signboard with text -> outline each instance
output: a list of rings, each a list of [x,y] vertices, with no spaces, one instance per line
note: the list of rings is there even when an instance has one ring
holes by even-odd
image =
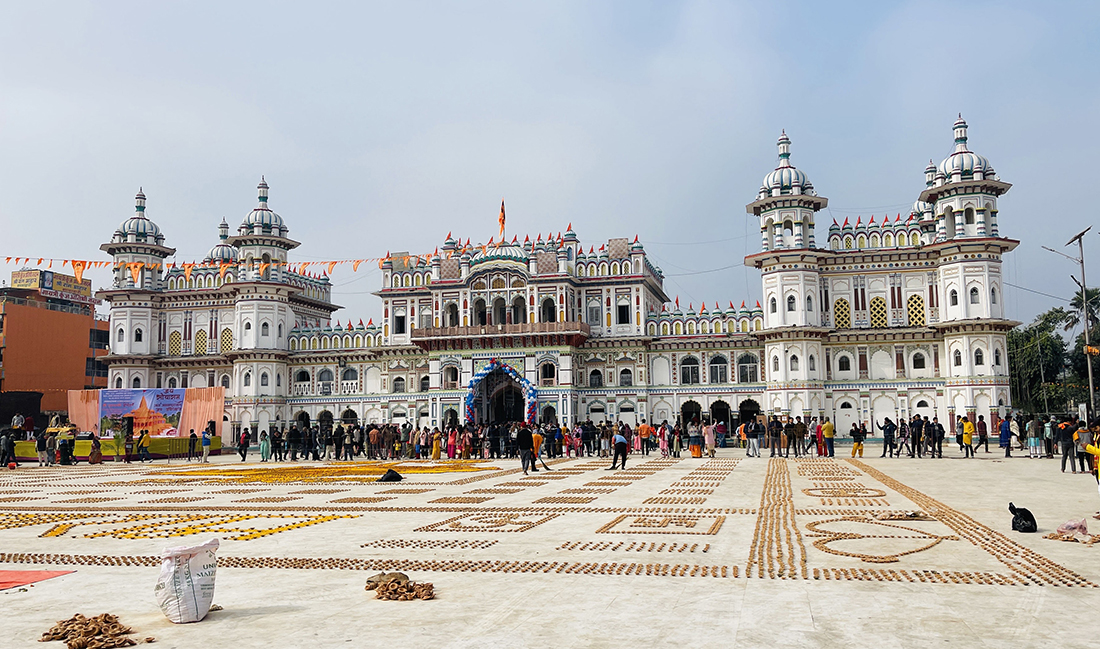
[[[178,437],[178,427],[183,408],[186,389],[104,389],[99,392],[99,430],[101,435],[110,435],[107,431],[120,430],[126,417],[133,417],[133,437],[137,438],[143,430],[156,437]]]

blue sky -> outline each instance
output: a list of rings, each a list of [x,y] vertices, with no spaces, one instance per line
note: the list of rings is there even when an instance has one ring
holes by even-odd
[[[295,260],[370,258],[391,251],[431,252],[450,231],[478,242],[495,234],[499,200],[506,197],[510,234],[558,233],[569,223],[587,245],[636,234],[667,275],[666,291],[695,304],[759,299],[759,277],[752,268],[702,272],[738,263],[759,247],[758,225],[743,210],[776,162],[775,139],[784,127],[792,140],[792,160],[831,203],[818,219],[819,241],[833,219],[906,214],[923,186],[923,167],[950,154],[954,116],[960,111],[970,124],[970,148],[988,157],[1011,190],[1000,203],[1001,234],[1023,241],[1003,266],[1006,282],[1068,299],[1076,267],[1039,246],[1057,247],[1095,220],[1090,193],[1098,142],[1097,5],[1086,3],[663,3],[631,2],[465,3],[3,3],[0,18],[0,254],[105,259],[98,247],[130,213],[138,185],[148,194],[149,212],[183,261],[199,259],[216,240],[216,226],[224,216],[235,228],[255,203],[255,185],[263,173],[271,186],[271,203],[303,245],[291,255]],[[358,273],[339,269],[333,279],[340,321],[379,316],[377,268],[364,264]],[[1005,292],[1009,317],[1024,321],[1062,301],[1011,287]],[[1100,285],[1100,236],[1086,238],[1094,285]]]

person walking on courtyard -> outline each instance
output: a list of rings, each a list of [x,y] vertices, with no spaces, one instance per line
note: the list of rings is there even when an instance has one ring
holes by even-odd
[[[434,428],[432,432],[432,444],[431,461],[437,461],[440,459],[442,434],[438,428]]]
[[[714,459],[715,455],[716,435],[715,426],[708,422],[704,424],[703,433],[707,456]]]
[[[259,448],[261,456],[261,462],[265,462],[269,460],[271,456],[271,443],[267,431],[261,431],[259,438]]]
[[[47,466],[46,461],[46,434],[44,430],[42,433],[36,435],[35,442],[37,457],[40,467]]]
[[[290,461],[297,462],[300,443],[300,432],[296,424],[291,424],[291,427],[288,432],[286,439],[287,450],[289,451],[290,457]]]
[[[855,458],[858,451],[858,456],[862,458],[864,449],[863,443],[864,443],[865,434],[863,430],[860,426],[853,422],[850,434],[853,441],[853,445],[850,457]]]
[[[137,442],[137,448],[139,455],[139,460],[143,463],[146,461],[152,461],[149,451],[150,440],[150,436],[147,430],[143,430]]]
[[[246,461],[246,457],[250,442],[250,429],[244,428],[241,432],[238,441],[238,453],[240,454],[242,462]]]
[[[271,444],[274,461],[279,462],[284,461],[284,453],[283,449],[284,439],[284,432],[276,428],[272,430],[270,437]]]
[[[1075,427],[1069,420],[1058,425],[1058,440],[1060,444],[1062,453],[1061,468],[1061,472],[1065,473],[1066,463],[1068,459],[1073,475],[1077,473],[1075,459],[1075,443],[1074,439]]]
[[[645,455],[649,455],[651,448],[651,440],[652,428],[647,424],[646,419],[643,418],[640,426],[638,426],[636,431],[638,436],[640,437],[642,449]]]
[[[660,426],[656,432],[659,442],[659,447],[662,457],[666,458],[670,457],[668,434],[668,429],[664,426]]]
[[[782,449],[780,449],[783,425],[779,420],[777,416],[773,414],[768,424],[768,435],[767,440],[770,451],[769,457],[782,456]]]
[[[188,448],[187,461],[192,462],[196,454],[197,448],[198,437],[193,429],[190,429],[188,440]]]
[[[989,453],[988,442],[988,429],[987,424],[984,419],[984,415],[978,415],[978,419],[975,425],[978,437],[977,443],[973,446],[975,451],[984,445],[986,453]]]
[[[1081,421],[1074,435],[1075,448],[1077,452],[1077,457],[1080,464],[1080,473],[1091,473],[1091,459],[1086,450],[1087,446],[1092,445],[1093,441],[1093,436],[1092,432],[1086,425],[1084,421]]]
[[[1044,442],[1043,422],[1038,418],[1032,418],[1027,424],[1027,435],[1029,458],[1035,459],[1041,457],[1043,453],[1042,447]]]
[[[18,465],[14,450],[14,438],[16,429],[9,429],[0,434],[0,464],[7,466],[11,464]]]
[[[748,445],[747,452],[747,457],[760,457],[760,438],[766,435],[766,429],[764,425],[757,420],[750,420],[745,423],[745,433]]]
[[[1005,454],[1004,458],[1011,458],[1011,452],[1012,438],[1014,434],[1012,427],[1013,422],[1011,413],[1007,413],[1005,417],[1001,422],[999,426],[999,447],[1004,449]]]
[[[976,428],[973,422],[972,423],[966,415],[961,418],[963,434],[962,435],[962,445],[964,452],[964,458],[973,458],[974,454],[973,441]]]
[[[628,445],[627,438],[620,433],[616,433],[612,439],[614,447],[613,463],[608,470],[615,470],[621,458],[621,470],[626,468]]]
[[[211,446],[211,439],[213,434],[214,422],[209,422],[207,428],[202,431],[202,437],[201,441],[202,451],[202,463],[209,463],[209,457]]]
[[[56,462],[57,440],[57,434],[51,434],[47,436],[46,443],[46,466],[51,466]]]
[[[835,427],[829,417],[825,417],[822,426],[822,437],[825,444],[825,452],[827,457],[834,457],[834,450]]]
[[[516,439],[517,447],[519,449],[521,457],[521,464],[524,475],[528,475],[528,469],[536,469],[533,451],[534,438],[532,432],[525,426],[518,431]]]
[[[885,417],[883,424],[879,425],[875,422],[871,422],[883,432],[883,450],[880,457],[893,457],[895,449],[895,434],[897,430],[897,426],[892,421],[889,417]]]
[[[1056,422],[1055,418],[1052,414],[1047,420],[1043,422],[1043,434],[1046,458],[1053,459],[1054,457]]]

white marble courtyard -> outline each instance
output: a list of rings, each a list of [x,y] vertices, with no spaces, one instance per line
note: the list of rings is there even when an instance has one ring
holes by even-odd
[[[0,592],[7,646],[63,646],[31,644],[58,619],[109,612],[166,647],[420,646],[451,647],[796,646],[853,647],[1092,645],[1091,621],[1100,599],[1100,548],[1042,538],[1067,519],[1086,517],[1100,533],[1096,481],[1088,475],[1060,474],[1055,460],[1011,459],[983,453],[977,460],[847,459],[783,460],[745,459],[741,450],[721,449],[716,460],[632,455],[628,471],[605,472],[606,461],[594,457],[553,462],[551,471],[524,477],[516,461],[416,465],[399,485],[372,482],[383,469],[378,463],[269,465],[220,457],[211,465],[28,467],[0,474],[0,570],[74,570],[71,574]],[[163,547],[202,542],[213,536],[221,538],[215,602],[224,608],[197,624],[175,626],[164,619],[152,595]],[[405,602],[378,601],[363,588],[367,577],[382,570],[402,570],[414,580],[434,582],[437,600]],[[1009,500],[1036,513],[1039,534],[1012,533]]]

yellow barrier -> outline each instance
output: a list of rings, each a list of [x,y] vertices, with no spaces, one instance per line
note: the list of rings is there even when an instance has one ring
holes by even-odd
[[[176,438],[154,437],[150,440],[150,454],[153,459],[168,460],[186,459],[188,448],[189,438]],[[15,452],[19,462],[37,462],[36,442],[17,441],[15,445]],[[82,462],[86,462],[92,445],[90,440],[79,440],[75,443],[74,458]],[[114,462],[115,450],[115,443],[113,439],[101,439],[101,450],[104,462]],[[210,455],[220,455],[222,447],[221,438],[212,437]],[[201,437],[195,444],[197,458],[202,456]],[[120,442],[117,454],[121,461],[125,456],[125,450]],[[138,450],[135,443],[131,456],[132,462],[138,459]],[[55,464],[57,459],[55,452]]]

